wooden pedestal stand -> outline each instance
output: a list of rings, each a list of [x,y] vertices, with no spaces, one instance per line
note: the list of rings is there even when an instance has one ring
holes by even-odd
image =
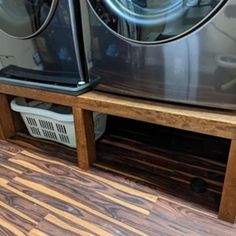
[[[68,106],[72,106],[73,110],[77,139],[78,161],[79,167],[84,170],[88,170],[90,165],[92,165],[96,160],[95,144],[94,137],[92,112],[94,111],[103,113],[152,123],[210,135],[226,138],[231,140],[231,145],[229,153],[220,207],[218,217],[223,220],[234,223],[236,215],[236,113],[219,111],[214,111],[203,109],[152,102],[107,94],[99,92],[89,92],[79,96],[74,96],[66,95],[7,85],[0,85],[0,91],[1,95],[0,102],[0,139],[6,139],[14,135],[17,130],[16,123],[12,116],[6,94],[39,100]]]

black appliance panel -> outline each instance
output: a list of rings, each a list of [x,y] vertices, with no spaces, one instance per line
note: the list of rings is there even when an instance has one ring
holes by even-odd
[[[81,31],[79,29],[80,25],[78,24],[80,15],[79,6],[78,2],[73,0],[0,0],[0,7],[0,73],[1,81],[18,81],[22,84],[30,82],[42,83],[42,87],[50,85],[64,85],[75,88],[88,82],[85,75],[86,70],[81,58],[83,47]]]

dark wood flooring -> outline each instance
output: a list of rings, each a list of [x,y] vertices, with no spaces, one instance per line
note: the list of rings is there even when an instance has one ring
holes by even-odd
[[[232,236],[236,235],[236,226],[218,220],[216,214],[219,204],[225,168],[225,162],[208,159],[189,153],[185,154],[153,145],[144,145],[139,138],[135,139],[130,136],[119,135],[119,131],[105,135],[98,143],[97,148],[98,161],[88,172],[81,171],[76,165],[75,150],[45,141],[40,141],[23,134],[18,135],[8,141],[0,141],[0,235],[60,236],[87,235],[143,235],[172,235],[176,236],[183,235],[207,235]],[[196,193],[191,190],[190,183],[193,177],[204,179],[207,184],[205,193]]]

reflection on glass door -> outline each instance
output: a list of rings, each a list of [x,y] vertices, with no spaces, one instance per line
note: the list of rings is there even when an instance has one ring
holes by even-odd
[[[57,4],[57,0],[0,0],[0,29],[4,32],[11,36],[19,38],[28,38],[33,36],[43,30],[47,24],[51,19]]]
[[[227,1],[221,0],[144,0],[88,0],[90,4],[100,19],[106,25],[114,32],[125,38],[139,42],[148,43],[158,43],[172,40],[185,34],[199,27],[207,19],[214,15],[220,7],[220,6]]]

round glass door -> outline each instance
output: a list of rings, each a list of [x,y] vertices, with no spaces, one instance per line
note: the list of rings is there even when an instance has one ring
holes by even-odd
[[[13,37],[23,39],[30,38],[41,32],[47,25],[50,21],[56,8],[58,0],[0,0],[0,30]]]
[[[136,42],[149,43],[161,43],[170,41],[183,36],[200,27],[204,23],[212,17],[215,13],[221,9],[227,0],[87,0],[90,6],[102,22],[112,31],[122,37]]]

